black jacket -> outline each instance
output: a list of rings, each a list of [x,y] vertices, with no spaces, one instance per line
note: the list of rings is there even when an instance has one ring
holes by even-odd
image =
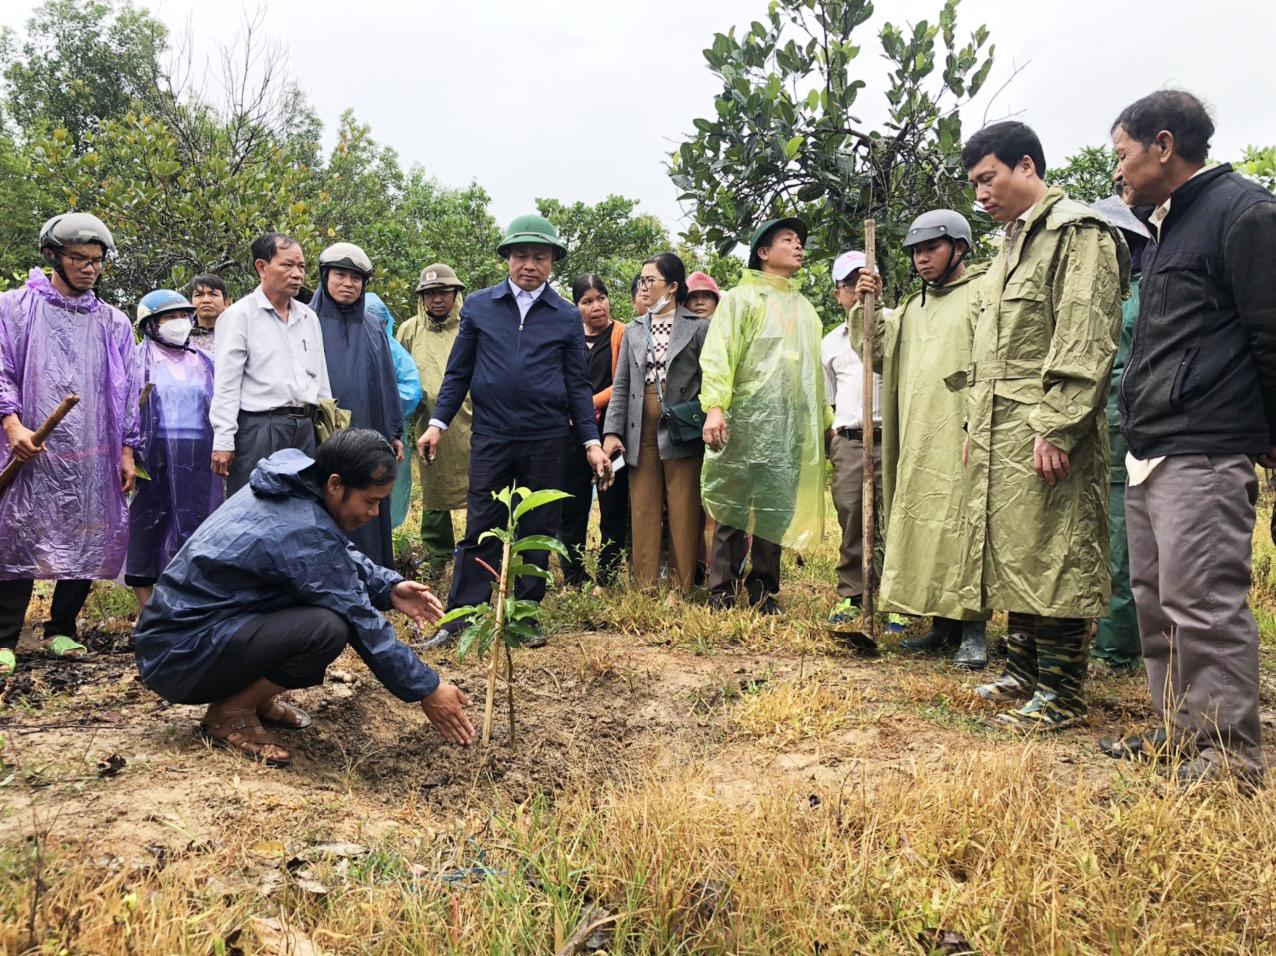
[[[508,279],[468,296],[460,312],[460,324],[432,416],[449,425],[468,392],[473,403],[473,430],[474,434],[511,440],[546,440],[566,437],[573,428],[580,442],[597,439],[582,323],[578,310],[546,285],[522,322]]]
[[[1174,191],[1169,213],[1161,226],[1159,242],[1154,238],[1143,253],[1140,309],[1120,393],[1121,429],[1137,459],[1189,454],[1259,454],[1276,445],[1276,257],[1276,197],[1223,164],[1201,173]]]

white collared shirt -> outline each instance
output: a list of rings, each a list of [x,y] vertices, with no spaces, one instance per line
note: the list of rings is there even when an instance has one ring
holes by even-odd
[[[847,326],[843,323],[826,335],[821,343],[820,354],[825,381],[826,400],[834,406],[834,428],[863,428],[863,384],[864,367],[860,358],[852,347]],[[874,424],[881,425],[882,387],[880,374],[874,373]]]
[[[305,304],[292,299],[287,316],[282,318],[259,287],[229,307],[218,320],[215,341],[215,386],[209,417],[214,430],[214,451],[234,451],[239,411],[259,412],[290,405],[314,405],[332,397],[318,316]]]
[[[520,314],[520,328],[532,305],[538,300],[546,287],[544,283],[535,289],[530,291],[524,290],[511,280],[507,280]]]

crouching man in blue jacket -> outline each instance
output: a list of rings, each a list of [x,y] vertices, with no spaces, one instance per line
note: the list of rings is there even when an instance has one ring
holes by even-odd
[[[142,682],[171,703],[209,704],[200,729],[208,743],[281,767],[291,759],[263,725],[299,729],[311,724],[310,717],[278,696],[286,689],[321,685],[327,666],[350,644],[389,692],[407,702],[416,702],[446,741],[470,744],[476,733],[464,710],[471,702],[399,641],[382,612],[394,607],[424,626],[438,620],[443,608],[430,590],[370,561],[349,542],[348,534],[374,518],[392,489],[398,466],[393,448],[380,434],[363,428],[338,432],[318,449],[315,461],[296,449],[283,449],[260,462],[247,484],[201,525],[163,572],[135,630],[135,647]]]
[[[491,496],[512,483],[535,490],[564,488],[570,440],[584,444],[589,464],[605,490],[612,478],[608,457],[602,451],[595,422],[582,323],[578,310],[559,296],[547,283],[554,263],[568,254],[551,223],[538,215],[525,215],[514,220],[497,250],[508,262],[509,279],[470,295],[460,312],[460,324],[429,425],[416,446],[428,465],[436,461],[441,437],[469,393],[473,408],[466,532],[456,551],[449,608],[474,605],[490,600],[492,579],[479,560],[494,568],[500,564],[501,543],[482,534],[506,522],[507,510]],[[520,536],[558,534],[561,512],[559,502],[529,512],[519,526]],[[541,601],[547,584],[539,577],[523,576],[514,585],[518,599]],[[458,621],[440,631],[426,646],[439,647],[451,642],[466,625]],[[533,551],[526,556],[542,570],[548,569],[548,551]],[[539,629],[526,646],[541,647],[546,641]]]

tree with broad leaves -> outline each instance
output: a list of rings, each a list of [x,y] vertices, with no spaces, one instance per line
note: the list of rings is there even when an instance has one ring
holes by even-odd
[[[669,173],[683,200],[693,204],[694,220],[705,240],[723,252],[746,240],[757,223],[780,213],[801,215],[812,228],[808,244],[813,258],[829,259],[862,240],[862,220],[876,218],[879,258],[890,290],[897,291],[909,278],[909,265],[900,243],[912,217],[936,206],[968,210],[972,203],[960,159],[962,124],[960,111],[985,84],[994,61],[987,28],[981,25],[962,43],[957,38],[957,0],[945,1],[935,24],[925,20],[905,28],[886,22],[878,33],[882,54],[889,65],[886,93],[888,117],[882,129],[870,129],[856,116],[858,96],[869,80],[851,73],[862,50],[853,34],[874,13],[871,0],[771,0],[765,18],[738,35],[735,29],[717,34],[703,56],[723,85],[710,117],[694,119],[695,134],[671,154]],[[992,225],[983,217],[974,226],[985,231]]]
[[[1048,159],[1045,179],[1049,184],[1062,187],[1070,198],[1089,204],[1115,194],[1115,185],[1112,177],[1116,166],[1116,155],[1108,146],[1084,147],[1076,154],[1068,157],[1062,166],[1050,168]]]

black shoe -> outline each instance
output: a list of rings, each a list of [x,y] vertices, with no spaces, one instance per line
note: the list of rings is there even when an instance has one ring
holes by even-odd
[[[980,670],[987,666],[988,658],[986,640],[986,624],[982,621],[968,621],[960,624],[961,644],[952,660],[954,665],[973,670]]]
[[[531,623],[532,635],[522,641],[522,647],[527,648],[542,648],[546,646],[548,642],[547,637],[538,623]]]
[[[1131,734],[1121,737],[1104,737],[1099,739],[1099,749],[1106,755],[1114,759],[1121,759],[1152,763],[1172,760],[1176,758],[1189,759],[1195,755],[1191,747],[1185,744],[1172,744],[1164,727],[1159,727],[1150,734]]]
[[[949,619],[935,617],[931,630],[921,637],[904,639],[899,645],[902,650],[919,653],[942,653],[957,648],[962,641],[961,622]]]
[[[710,610],[717,611],[724,611],[732,609],[735,604],[735,599],[734,595],[728,592],[711,592],[708,597],[706,605]]]
[[[768,594],[763,596],[761,600],[753,604],[755,609],[760,615],[769,616],[781,615],[781,608],[774,596]]]

